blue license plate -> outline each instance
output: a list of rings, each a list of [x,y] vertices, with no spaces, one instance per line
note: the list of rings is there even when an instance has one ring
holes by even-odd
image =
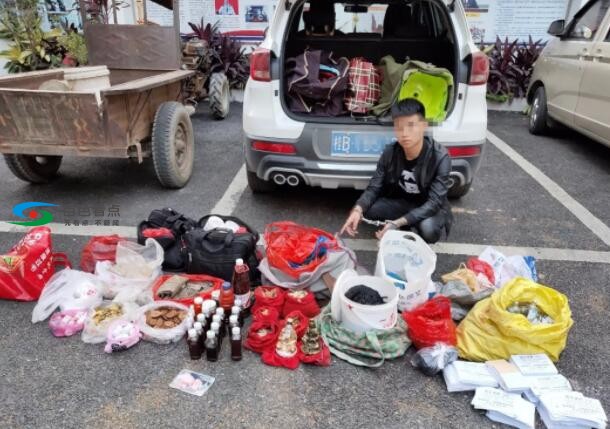
[[[330,152],[331,156],[358,157],[372,157],[380,155],[383,151],[386,145],[397,141],[393,132],[381,133],[351,132],[345,132],[333,131],[331,134],[331,148]]]

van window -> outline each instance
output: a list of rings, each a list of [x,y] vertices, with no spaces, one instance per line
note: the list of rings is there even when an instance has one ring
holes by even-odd
[[[594,38],[610,6],[610,0],[598,0],[592,4],[585,13],[576,20],[572,25],[567,38],[577,40],[590,40]]]

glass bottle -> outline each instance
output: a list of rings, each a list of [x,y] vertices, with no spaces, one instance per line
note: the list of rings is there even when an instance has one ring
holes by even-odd
[[[239,322],[238,316],[234,314],[232,314],[229,319],[229,331],[232,332],[232,329],[235,327],[240,327]]]
[[[232,307],[231,314],[233,315],[237,315],[239,320],[239,326],[242,327],[243,327],[244,320],[243,319],[243,312],[241,307],[236,305]]]
[[[216,334],[217,342],[217,347],[219,350],[220,351],[222,341],[222,337],[220,334],[220,325],[219,323],[214,321],[211,325],[211,330]]]
[[[231,341],[231,359],[234,361],[238,361],[242,359],[242,351],[241,334],[241,329],[237,326],[232,328]]]
[[[193,326],[193,329],[195,329],[197,336],[199,340],[200,345],[203,346],[204,344],[204,336],[203,325],[199,322],[195,322]]]
[[[202,308],[203,298],[198,296],[199,297],[194,298],[193,303],[194,307],[195,315],[196,316],[202,312]]]
[[[196,330],[192,327],[188,332],[187,343],[191,360],[196,360],[201,359],[202,355],[202,351],[198,336]]]
[[[216,334],[213,330],[208,330],[206,336],[206,340],[205,344],[206,350],[206,357],[208,361],[212,362],[216,362],[218,359],[218,353],[219,351],[218,346],[218,342]]]

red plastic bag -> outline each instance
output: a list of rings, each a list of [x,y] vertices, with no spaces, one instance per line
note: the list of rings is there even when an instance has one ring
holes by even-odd
[[[456,326],[451,317],[451,301],[446,297],[440,295],[435,297],[411,311],[402,313],[403,318],[408,326],[408,336],[413,342],[416,348],[430,347],[439,342],[449,345],[456,345]]]
[[[279,312],[277,308],[264,306],[261,306],[252,312],[252,318],[254,322],[259,322],[273,324],[277,323],[279,320]]]
[[[294,279],[298,279],[301,274],[311,272],[326,260],[326,251],[339,247],[333,235],[322,230],[301,225],[291,222],[276,222],[267,225],[264,236],[266,247],[266,254],[269,264]]]
[[[277,309],[280,314],[284,305],[285,295],[285,291],[281,288],[274,286],[260,286],[255,289],[254,292],[255,301],[252,310],[253,312],[262,307],[272,307]]]
[[[279,330],[277,324],[273,323],[253,322],[250,327],[245,341],[244,342],[244,347],[257,353],[261,353],[266,349],[271,347],[275,348],[277,338],[279,334]],[[263,336],[261,332],[262,329],[266,332]]]
[[[278,326],[279,332],[283,329],[287,322],[287,319],[292,318],[297,322],[292,324],[298,339],[300,340],[307,330],[309,322],[309,318],[307,318],[304,314],[297,310],[291,312],[285,316],[284,320],[279,321]]]
[[[282,317],[285,317],[289,314],[295,311],[299,311],[309,318],[316,317],[320,312],[320,308],[312,292],[303,290],[292,290],[287,292],[282,312]]]
[[[299,367],[300,361],[297,345],[297,353],[293,356],[288,358],[278,355],[274,343],[274,347],[270,347],[263,351],[261,356],[261,360],[266,364],[271,366],[280,367],[284,367],[293,370]]]
[[[492,285],[495,284],[495,275],[492,266],[488,263],[482,260],[475,257],[472,257],[468,259],[466,264],[467,268],[476,273],[480,273],[484,274]]]
[[[115,234],[114,235],[104,236],[93,236],[86,245],[81,253],[81,258],[80,267],[82,271],[94,273],[96,264],[99,261],[108,261],[115,262],[115,257],[117,244],[121,241],[127,241],[127,239]]]
[[[42,226],[30,229],[22,239],[6,254],[0,256],[0,299],[5,299],[23,301],[32,301],[37,300],[50,277],[54,274],[56,266],[72,267],[66,255],[62,253],[52,253],[51,231],[48,227]]]
[[[302,344],[300,341],[298,344],[298,353],[300,361],[304,363],[309,364],[320,366],[330,366],[331,362],[331,356],[330,351],[328,347],[320,337],[320,342],[321,348],[320,352],[314,355],[308,355],[302,352]]]
[[[202,292],[195,296],[187,298],[160,298],[157,294],[159,288],[174,275],[162,275],[153,283],[152,290],[153,300],[158,301],[166,300],[176,302],[184,305],[188,307],[193,304],[194,299],[198,296],[205,300],[210,299],[214,290],[220,290],[221,287],[224,280],[219,278],[202,274],[185,274],[183,273],[179,276],[187,278],[191,281],[196,282],[202,282],[207,281],[212,283],[211,289]]]

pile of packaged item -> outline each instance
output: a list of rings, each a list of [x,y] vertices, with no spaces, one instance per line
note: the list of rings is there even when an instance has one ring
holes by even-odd
[[[411,60],[398,64],[391,55],[383,57],[377,66],[364,57],[346,58],[336,58],[331,51],[305,49],[303,53],[286,61],[286,89],[288,106],[292,112],[320,116],[339,116],[349,114],[353,116],[384,116],[395,101],[407,98],[416,98],[425,106],[426,120],[434,122],[441,122],[445,119],[448,108],[452,105],[454,80],[451,72],[444,68],[420,61]]]
[[[436,269],[436,254],[417,234],[388,230],[380,241],[374,275],[362,272],[352,251],[346,248],[339,238],[323,230],[290,222],[275,222],[266,226],[262,246],[258,248],[259,234],[239,218],[211,215],[196,221],[171,209],[154,210],[138,227],[138,244],[117,236],[93,237],[82,251],[81,270],[72,269],[64,254],[53,252],[49,228],[35,227],[0,260],[0,298],[37,302],[32,314],[33,324],[49,319],[49,329],[58,338],[80,334],[84,343],[105,343],[105,352],[119,352],[133,347],[141,340],[165,345],[186,339],[190,359],[222,360],[222,343],[229,344],[231,360],[242,360],[242,347],[259,354],[265,365],[295,369],[302,363],[329,367],[332,355],[351,364],[375,368],[404,355],[412,344],[417,351],[409,361],[429,377],[442,372],[449,392],[474,391],[473,407],[487,410],[488,418],[518,427],[532,428],[536,408],[547,427],[605,427],[606,417],[600,402],[572,391],[571,383],[552,365],[560,358],[573,322],[567,297],[554,289],[537,283],[535,261],[530,257],[504,255],[490,247],[433,283],[432,277]],[[202,393],[214,382],[197,373],[183,373],[175,381],[176,387]],[[321,308],[316,297],[328,299],[330,291],[330,303]],[[57,264],[67,267],[55,273]]]

